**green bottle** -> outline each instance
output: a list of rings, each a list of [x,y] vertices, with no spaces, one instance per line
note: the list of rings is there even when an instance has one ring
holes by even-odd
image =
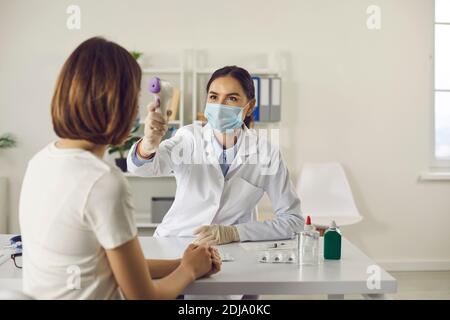
[[[335,221],[332,221],[330,227],[325,231],[324,236],[324,259],[335,260],[339,260],[341,257],[341,232],[337,227]]]

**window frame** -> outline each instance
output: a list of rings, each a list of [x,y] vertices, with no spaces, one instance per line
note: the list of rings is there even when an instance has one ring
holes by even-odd
[[[436,50],[436,25],[449,25],[450,27],[450,22],[437,22],[436,15],[436,1],[433,1],[433,20],[432,35],[433,33],[432,42],[432,104],[432,127],[431,160],[431,167],[441,169],[441,171],[450,171],[450,159],[442,159],[436,157],[436,104],[435,97],[437,92],[450,92],[450,89],[437,89],[435,81],[436,77],[435,55],[436,53],[435,48]]]

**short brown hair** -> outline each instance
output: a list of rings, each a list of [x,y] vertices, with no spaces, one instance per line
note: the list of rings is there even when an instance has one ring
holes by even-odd
[[[93,37],[80,44],[69,57],[63,66],[57,81],[51,105],[51,111],[54,130],[58,136],[62,138],[86,140],[96,144],[106,144],[119,145],[127,138],[138,112],[138,102],[141,78],[141,69],[130,53],[122,47],[115,43],[99,37]]]

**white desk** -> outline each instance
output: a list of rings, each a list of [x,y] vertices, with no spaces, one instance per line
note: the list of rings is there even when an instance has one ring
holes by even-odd
[[[342,298],[346,294],[362,294],[365,298],[376,299],[386,298],[386,294],[395,293],[397,289],[397,284],[395,279],[380,267],[374,275],[372,268],[376,268],[376,264],[347,240],[343,238],[342,257],[341,261],[321,261],[320,266],[299,266],[295,264],[267,264],[257,262],[257,255],[258,251],[245,249],[237,243],[219,246],[220,252],[230,254],[235,260],[231,262],[223,262],[221,272],[209,278],[197,280],[185,290],[184,294],[215,294],[219,295],[234,294],[284,294],[293,294],[297,295],[310,294],[325,294],[334,299]],[[179,258],[192,239],[186,238],[163,238],[141,237],[140,241],[146,258],[163,259]],[[14,267],[12,260],[0,265],[0,288],[13,288],[17,289],[21,287],[21,271]],[[368,281],[378,275],[379,285],[369,289]],[[7,244],[10,235],[0,235],[0,245]]]

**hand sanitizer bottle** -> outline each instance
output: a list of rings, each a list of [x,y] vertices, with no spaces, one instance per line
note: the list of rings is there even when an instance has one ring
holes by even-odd
[[[335,260],[339,260],[341,257],[341,232],[337,227],[335,221],[332,221],[330,227],[325,231],[324,236],[324,259]]]
[[[311,224],[311,220],[310,216],[307,216],[306,223],[304,229],[298,236],[298,261],[300,265],[319,265],[319,243],[320,233],[314,229],[313,225]]]

